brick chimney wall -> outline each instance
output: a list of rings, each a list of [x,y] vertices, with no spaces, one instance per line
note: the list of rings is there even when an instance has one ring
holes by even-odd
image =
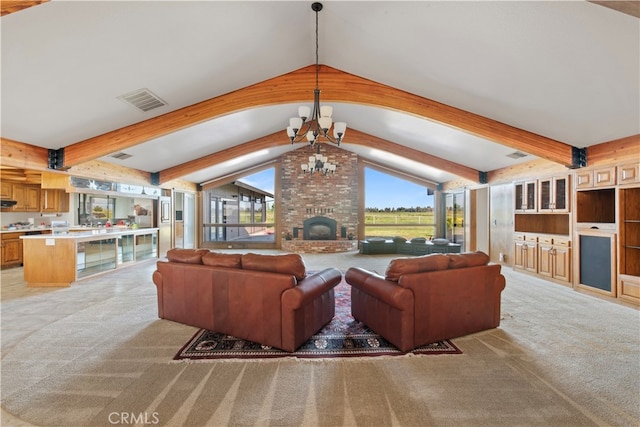
[[[303,246],[303,220],[317,216],[324,216],[336,220],[337,224],[336,231],[336,240],[347,240],[341,236],[341,228],[346,226],[346,233],[356,235],[358,210],[357,199],[359,190],[358,173],[358,162],[357,155],[329,143],[320,143],[320,153],[328,158],[329,162],[337,165],[336,172],[328,175],[303,173],[301,163],[308,163],[308,158],[316,153],[316,148],[308,145],[302,145],[297,149],[284,154],[281,159],[282,211],[282,218],[283,232],[294,234],[294,228],[299,228],[298,235],[286,246]],[[312,240],[306,243],[313,244]]]

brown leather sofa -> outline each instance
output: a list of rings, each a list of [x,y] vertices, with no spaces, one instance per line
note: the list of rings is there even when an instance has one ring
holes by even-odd
[[[351,311],[355,319],[361,321],[401,350],[406,352],[420,346],[477,332],[499,326],[501,295],[506,283],[499,264],[488,264],[490,258],[482,252],[457,254],[433,254],[420,257],[393,259],[388,266],[384,277],[361,268],[350,268],[345,275],[346,282],[351,286]]]
[[[299,254],[270,255],[249,254],[227,254],[211,252],[207,250],[172,249],[167,252],[167,261],[158,261],[152,278],[157,288],[159,317],[293,352],[334,317],[335,311],[334,287],[342,280],[342,272],[332,267],[314,274],[307,275],[305,264]]]

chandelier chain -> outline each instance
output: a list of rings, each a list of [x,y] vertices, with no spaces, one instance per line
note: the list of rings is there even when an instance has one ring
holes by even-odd
[[[290,118],[287,130],[287,134],[292,144],[296,142],[300,142],[306,139],[312,146],[321,139],[339,145],[346,131],[346,122],[333,122],[332,115],[332,106],[324,105],[321,108],[320,101],[319,74],[320,69],[319,60],[319,12],[324,7],[320,2],[314,2],[311,7],[316,14],[315,19],[315,85],[313,103],[312,109],[307,106],[300,106],[298,110],[298,117]],[[333,129],[333,135],[329,132]]]
[[[319,29],[318,31],[319,23],[319,13],[317,10],[315,13],[316,22],[315,35],[315,44],[316,50],[315,54],[316,64],[316,74],[315,76],[316,82],[315,88],[319,90],[319,34]]]

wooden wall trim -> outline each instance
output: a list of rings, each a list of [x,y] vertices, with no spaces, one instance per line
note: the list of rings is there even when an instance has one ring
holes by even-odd
[[[69,167],[113,153],[223,115],[255,107],[309,101],[315,82],[315,65],[313,65],[159,116],[70,145],[65,148],[65,166]],[[525,131],[485,117],[449,106],[323,65],[320,69],[320,83],[323,101],[354,103],[402,111],[442,123],[464,131],[531,154],[545,159],[563,164],[572,164],[572,147],[567,144]],[[346,133],[344,143],[350,142],[350,132]]]

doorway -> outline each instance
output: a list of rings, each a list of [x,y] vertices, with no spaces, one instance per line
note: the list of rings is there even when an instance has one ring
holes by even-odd
[[[175,200],[174,204],[175,208],[174,215],[175,220],[174,237],[175,247],[179,248],[194,249],[196,238],[195,234],[196,226],[195,203],[195,197],[194,193],[176,191],[174,194]]]
[[[445,208],[446,214],[445,221],[446,227],[445,232],[445,236],[450,242],[460,244],[461,246],[461,251],[465,251],[465,234],[464,229],[465,223],[464,219],[465,211],[465,196],[464,192],[456,192],[454,193],[447,193],[445,197]]]

